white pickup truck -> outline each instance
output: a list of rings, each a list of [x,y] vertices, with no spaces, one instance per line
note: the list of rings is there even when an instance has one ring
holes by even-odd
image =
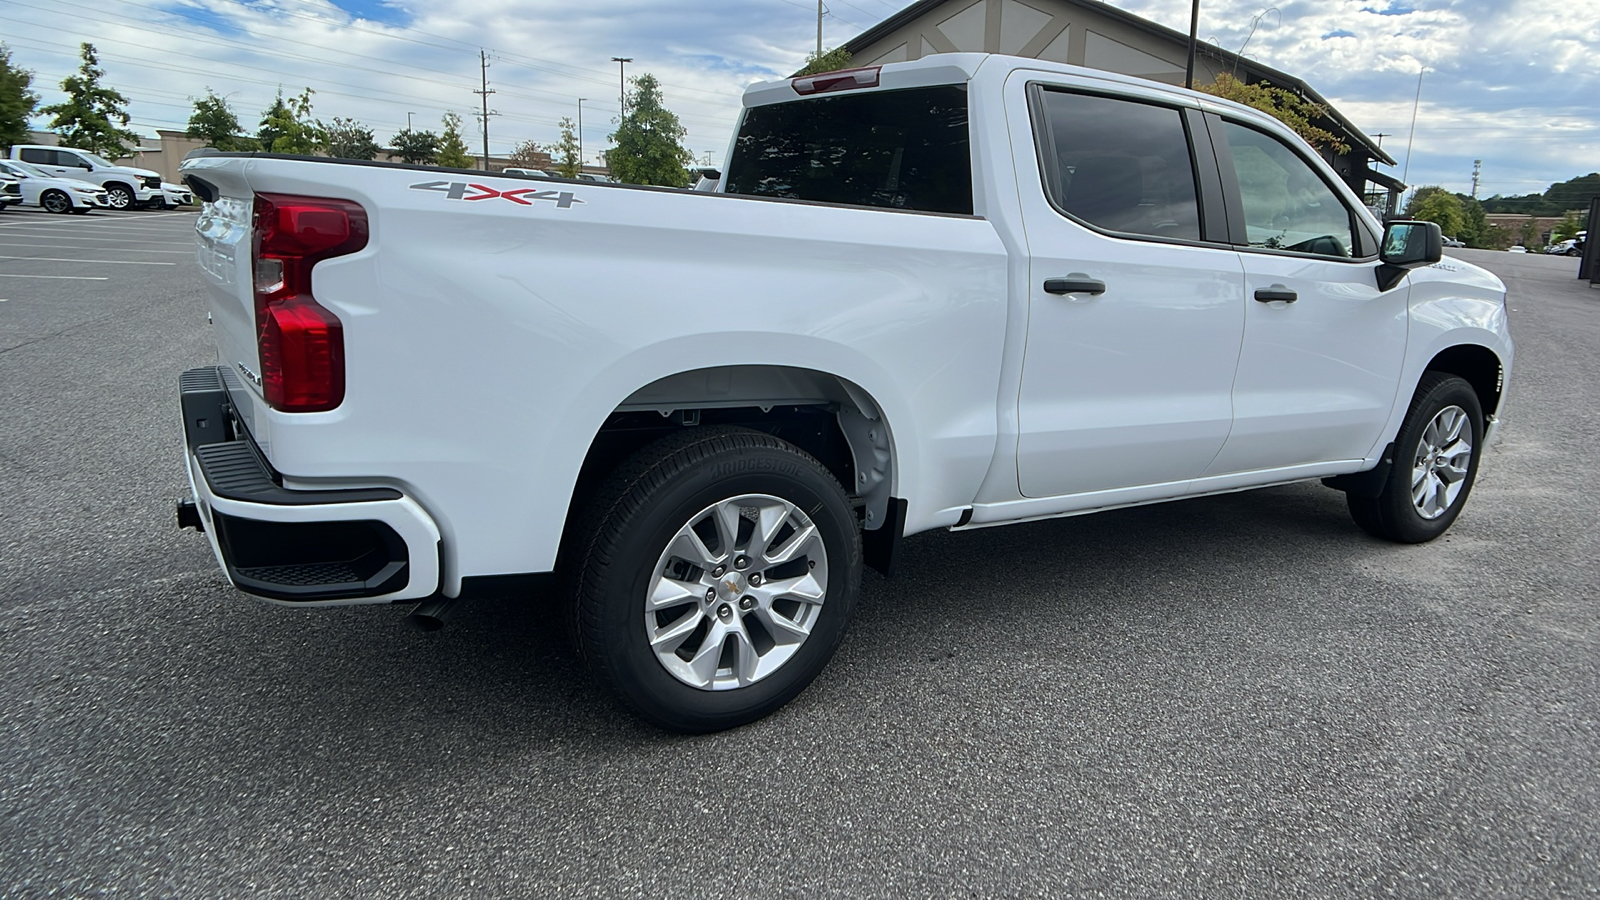
[[[1355,523],[1380,538],[1417,543],[1439,536],[1460,513],[1501,410],[1512,359],[1504,285],[1479,267],[1442,257],[1437,226],[1377,222],[1311,149],[1275,120],[1241,106],[1138,79],[1025,59],[955,54],[751,86],[718,192],[708,193],[257,154],[194,155],[182,171],[205,205],[197,225],[200,265],[210,286],[219,364],[183,374],[181,395],[194,500],[179,503],[179,521],[206,530],[221,565],[241,591],[296,606],[415,601],[430,618],[472,593],[559,583],[582,656],[634,711],[666,728],[703,732],[748,722],[785,704],[816,676],[841,640],[865,564],[890,570],[902,537],[935,528],[968,529],[1313,479],[1345,491]]]

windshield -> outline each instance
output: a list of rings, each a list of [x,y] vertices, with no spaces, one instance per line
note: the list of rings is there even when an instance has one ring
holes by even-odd
[[[12,160],[8,160],[3,163],[5,169],[20,177],[54,178],[54,176],[43,170],[39,169],[28,163]]]
[[[93,165],[104,167],[114,167],[115,164],[87,151],[81,150],[74,151]]]

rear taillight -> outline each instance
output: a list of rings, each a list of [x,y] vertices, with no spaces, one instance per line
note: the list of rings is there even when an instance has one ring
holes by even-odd
[[[336,315],[316,302],[311,290],[311,273],[316,262],[362,250],[368,241],[368,222],[363,207],[347,200],[257,193],[254,206],[254,296],[263,393],[271,407],[286,412],[314,412],[332,410],[342,402],[345,389],[345,370],[341,323]]]
[[[880,66],[846,69],[793,78],[791,84],[796,93],[804,95],[877,87],[880,83]]]

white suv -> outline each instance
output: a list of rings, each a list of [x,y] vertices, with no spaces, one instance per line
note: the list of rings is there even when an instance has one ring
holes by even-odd
[[[161,175],[151,170],[116,165],[86,150],[38,145],[16,145],[10,149],[10,159],[23,161],[34,165],[54,176],[92,182],[104,188],[111,208],[122,209],[162,205]]]

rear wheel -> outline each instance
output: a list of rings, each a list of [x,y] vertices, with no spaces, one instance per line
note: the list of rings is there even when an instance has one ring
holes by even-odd
[[[72,201],[65,192],[58,190],[48,190],[40,196],[40,205],[49,212],[60,214],[69,212],[73,207]]]
[[[1356,524],[1374,536],[1401,543],[1422,543],[1443,535],[1461,512],[1474,483],[1483,441],[1483,414],[1475,390],[1461,377],[1430,371],[1422,378],[1396,442],[1394,464],[1380,494],[1374,498],[1347,494],[1347,505]]]
[[[594,497],[576,535],[587,547],[571,556],[577,647],[598,678],[642,717],[669,730],[698,733],[734,727],[759,719],[792,700],[817,676],[840,642],[859,588],[863,560],[856,518],[841,485],[819,462],[796,447],[764,433],[708,426],[679,434],[648,447],[614,473]]]

